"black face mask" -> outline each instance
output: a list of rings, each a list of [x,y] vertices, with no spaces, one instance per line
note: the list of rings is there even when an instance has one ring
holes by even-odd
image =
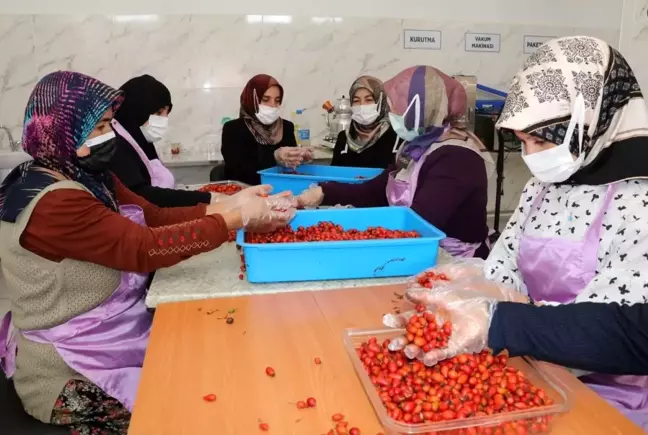
[[[79,157],[79,162],[82,169],[90,173],[100,173],[104,172],[108,169],[110,162],[116,151],[116,137],[114,137],[98,145],[96,145],[90,148],[90,154],[83,157]]]

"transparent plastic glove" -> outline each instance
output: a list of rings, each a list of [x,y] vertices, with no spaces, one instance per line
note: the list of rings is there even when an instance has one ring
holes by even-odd
[[[276,196],[266,198],[260,197],[253,197],[243,204],[240,208],[241,215],[244,228],[254,232],[270,232],[286,226],[294,217],[296,211],[290,198],[276,195]]]
[[[301,152],[302,154],[301,155],[303,163],[309,163],[313,161],[314,157],[314,149],[310,147],[300,147]]]
[[[246,188],[234,194],[226,197],[228,198],[221,201],[225,202],[230,208],[237,208],[249,200],[256,197],[267,197],[272,191],[272,186],[268,185],[259,185]]]
[[[274,152],[274,156],[277,163],[281,165],[289,168],[294,169],[301,164],[303,160],[302,155],[302,151],[297,147],[281,147]]]
[[[484,277],[483,271],[484,261],[480,259],[461,259],[444,264],[440,264],[432,268],[427,269],[413,277],[409,281],[410,287],[425,287],[418,281],[422,281],[426,274],[431,272],[443,278],[437,281],[432,280],[427,283],[433,286],[442,285],[460,280]]]
[[[424,305],[428,305],[436,301],[441,297],[448,292],[469,292],[478,296],[504,302],[510,302],[529,303],[528,296],[511,287],[477,276],[473,276],[465,275],[465,278],[444,282],[440,285],[429,288],[422,287],[417,283],[409,287],[405,293],[405,299],[414,305],[420,304]]]
[[[211,197],[210,202],[211,205],[220,203],[230,197],[226,195],[220,193],[212,192],[210,193]]]
[[[314,207],[318,207],[322,202],[324,198],[324,194],[321,187],[314,184],[297,196],[297,203],[299,208]]]
[[[476,353],[487,347],[488,333],[492,314],[497,303],[496,300],[479,296],[473,292],[467,292],[449,291],[427,306],[427,310],[433,312],[439,322],[451,321],[452,325],[452,333],[449,338],[447,347],[440,349],[434,349],[426,353],[419,347],[413,344],[408,344],[404,336],[395,338],[390,342],[389,349],[393,351],[402,350],[408,358],[421,360],[426,366],[433,366],[441,361],[463,353]],[[385,315],[383,319],[384,325],[393,328],[402,328],[406,326],[409,319],[415,312],[411,311],[400,315],[390,314]]]

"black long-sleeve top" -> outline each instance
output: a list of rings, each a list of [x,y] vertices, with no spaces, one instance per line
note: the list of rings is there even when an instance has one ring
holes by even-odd
[[[524,304],[502,302],[497,305],[491,322],[488,339],[488,346],[497,352],[507,348],[511,356],[527,355],[542,360],[572,368],[599,373],[633,375],[648,375],[648,304],[621,305],[613,303],[583,303],[554,306],[536,306]]]
[[[210,193],[177,189],[170,189],[151,186],[151,178],[145,165],[139,155],[125,139],[118,135],[115,154],[111,160],[110,169],[120,180],[126,186],[133,192],[159,207],[178,207],[191,206],[203,203],[209,204],[211,199]],[[143,150],[150,160],[159,158],[152,145]]]
[[[347,150],[347,136],[345,130],[339,133],[334,149],[331,165],[335,166],[377,168],[381,168],[385,169],[389,166],[394,164],[396,153],[394,150],[396,143],[397,135],[391,127],[371,146],[360,153],[355,152],[349,148]],[[403,140],[399,139],[399,145]],[[346,153],[342,152],[346,149]]]
[[[251,185],[260,185],[260,177],[256,172],[277,166],[273,152],[282,147],[296,147],[297,145],[294,133],[294,123],[283,119],[283,136],[281,141],[275,145],[259,144],[241,117],[223,124],[222,134],[221,149],[225,164],[225,178],[232,180],[236,180]]]

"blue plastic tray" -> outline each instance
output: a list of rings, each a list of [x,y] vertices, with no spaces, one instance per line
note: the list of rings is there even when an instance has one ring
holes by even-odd
[[[296,171],[304,175],[298,175],[286,174],[290,169],[278,166],[257,172],[261,175],[261,183],[272,185],[274,192],[289,191],[297,195],[315,183],[331,181],[347,183],[360,183],[375,177],[383,171],[383,169],[373,168],[341,167],[336,166],[314,165],[305,165],[297,167]],[[365,177],[358,180],[358,176]]]
[[[413,275],[436,265],[439,243],[446,235],[407,207],[384,207],[382,208],[307,210],[299,211],[291,224],[292,228],[314,225],[322,221],[330,221],[341,225],[346,229],[356,229],[363,230],[367,227],[382,226],[389,229],[416,230],[421,234],[422,238],[329,242],[310,242],[275,244],[246,244],[244,230],[238,230],[237,242],[244,250],[248,281],[254,283],[284,282],[388,277]]]

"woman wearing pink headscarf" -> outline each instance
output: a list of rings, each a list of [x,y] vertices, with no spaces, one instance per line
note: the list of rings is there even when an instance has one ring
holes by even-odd
[[[374,179],[361,184],[325,183],[307,190],[298,197],[301,207],[342,204],[358,207],[407,206],[448,235],[440,245],[453,256],[486,258],[489,251],[486,241],[488,230],[486,219],[487,193],[487,180],[492,168],[492,159],[478,138],[466,130],[462,120],[467,104],[466,91],[459,82],[430,66],[415,66],[407,69],[385,83],[385,89],[390,105],[389,119],[394,130],[405,142],[398,152],[394,164]]]

